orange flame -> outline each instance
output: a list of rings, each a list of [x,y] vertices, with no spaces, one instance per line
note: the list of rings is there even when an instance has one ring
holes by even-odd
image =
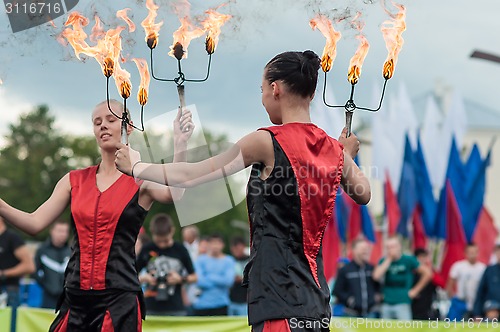
[[[90,41],[95,42],[96,42],[104,36],[105,34],[104,30],[103,30],[100,18],[96,15],[95,16],[95,24],[93,28],[92,29],[90,37],[89,36]]]
[[[406,30],[406,25],[405,21],[406,15],[406,8],[402,5],[392,2],[393,6],[397,7],[400,11],[395,15],[393,15],[386,10],[391,17],[391,19],[384,22],[383,23],[381,28],[388,52],[387,58],[383,66],[383,77],[386,79],[390,79],[393,75],[397,63],[399,52],[401,51],[404,41],[401,34]]]
[[[117,65],[121,50],[121,39],[120,34],[126,28],[120,27],[108,30],[104,33],[99,19],[96,15],[96,23],[93,28],[91,38],[97,41],[97,45],[93,46],[89,46],[86,41],[87,35],[83,29],[89,23],[87,18],[76,12],[72,12],[69,17],[65,25],[67,26],[72,25],[73,29],[67,28],[63,31],[62,36],[70,43],[74,50],[77,58],[80,59],[80,54],[84,54],[90,57],[94,57],[101,67],[104,75],[109,78],[113,73]]]
[[[327,72],[331,70],[334,60],[335,60],[337,51],[336,46],[341,37],[341,33],[336,31],[333,26],[331,21],[324,15],[318,14],[315,18],[310,20],[310,25],[313,30],[317,29],[325,36],[326,40],[326,44],[324,48],[322,57],[321,61],[321,65],[324,72]]]
[[[130,73],[123,69],[121,67],[119,62],[116,62],[115,65],[114,77],[116,86],[117,86],[118,91],[123,98],[126,99],[130,97],[132,87],[130,79]]]
[[[76,56],[80,61],[80,54],[86,54],[90,56],[95,56],[95,54],[85,40],[87,38],[87,34],[84,32],[83,27],[87,26],[89,22],[88,19],[77,12],[72,12],[69,16],[65,24],[65,26],[71,25],[73,29],[67,28],[63,31],[61,35],[70,43],[74,50]]]
[[[201,36],[204,34],[204,30],[200,28],[193,25],[190,20],[188,16],[182,18],[180,18],[181,26],[173,34],[174,39],[173,43],[170,47],[170,51],[168,54],[178,59],[187,58],[188,54],[188,47],[191,41],[192,40]]]
[[[153,49],[157,46],[158,42],[158,38],[160,29],[164,22],[162,21],[158,23],[154,23],[157,16],[157,10],[160,8],[154,2],[153,0],[146,0],[146,6],[148,10],[148,16],[142,21],[141,26],[144,28],[146,36],[145,39],[149,48]]]
[[[144,106],[147,102],[148,98],[148,94],[150,81],[150,75],[149,73],[147,61],[144,59],[137,58],[133,58],[132,60],[136,65],[140,74],[141,80],[139,89],[137,97],[140,104],[140,105]]]
[[[48,22],[53,28],[57,28],[57,27],[54,22],[53,20],[49,20],[49,22]]]
[[[210,9],[205,12],[208,16],[206,19],[201,22],[204,29],[207,33],[206,42],[206,50],[208,54],[213,54],[215,50],[218,43],[222,25],[224,25],[232,16],[230,15],[222,14],[213,9]]]
[[[135,24],[134,23],[127,15],[127,11],[131,10],[129,9],[131,8],[127,8],[117,11],[116,16],[117,17],[122,19],[125,21],[129,28],[129,32],[134,32],[136,28]]]
[[[359,20],[361,13],[358,13],[352,22],[354,27],[361,33],[356,36],[360,43],[353,57],[351,58],[348,73],[348,81],[353,85],[357,83],[361,74],[361,69],[368,52],[369,48],[369,44],[367,39],[362,33],[364,27],[364,23]]]

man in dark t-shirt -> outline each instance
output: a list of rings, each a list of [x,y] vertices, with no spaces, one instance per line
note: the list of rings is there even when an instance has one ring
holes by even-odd
[[[137,269],[140,273],[139,278],[141,282],[146,284],[145,301],[147,313],[153,315],[159,315],[182,316],[186,315],[186,310],[182,298],[182,284],[191,283],[196,282],[197,279],[191,259],[187,250],[183,245],[174,241],[173,238],[175,232],[175,228],[169,215],[163,214],[158,214],[152,220],[150,224],[150,229],[152,236],[152,242],[146,245],[144,245],[137,259]]]

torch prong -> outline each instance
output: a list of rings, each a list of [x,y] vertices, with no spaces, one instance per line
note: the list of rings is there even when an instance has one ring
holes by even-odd
[[[176,80],[172,79],[168,79],[160,78],[156,77],[154,73],[153,56],[153,50],[152,48],[150,52],[151,70],[151,76],[152,78],[158,81],[167,82],[173,82]]]
[[[200,79],[185,79],[186,82],[203,82],[207,80],[208,80],[210,72],[211,64],[211,62],[212,54],[207,55],[209,56],[208,64],[207,69],[207,73],[205,77],[206,78]]]
[[[128,122],[128,117],[126,105],[126,98],[124,98],[124,106],[122,115],[121,132],[121,143],[125,145],[128,145],[128,140],[127,127],[129,120]]]
[[[326,96],[327,80],[327,72],[325,71],[324,83],[323,94],[323,101],[326,106],[330,108],[345,108],[345,105],[340,105],[336,106],[328,104],[326,100]]]
[[[386,87],[386,85],[388,81],[388,79],[385,79],[382,92],[380,101],[378,106],[376,109],[372,109],[361,107],[357,107],[358,109],[372,112],[376,112],[380,110],[384,98]]]

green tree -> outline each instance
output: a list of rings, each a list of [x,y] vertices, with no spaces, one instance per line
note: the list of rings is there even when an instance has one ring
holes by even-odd
[[[66,136],[54,127],[55,117],[50,114],[49,109],[45,104],[35,108],[32,112],[22,115],[16,123],[9,125],[9,132],[5,138],[5,145],[0,151],[0,187],[3,199],[10,204],[23,211],[32,212],[49,197],[57,181],[72,169],[93,164],[99,155],[95,143],[95,139],[88,137],[78,137]],[[68,217],[70,213],[66,212],[64,217]],[[39,237],[46,236],[43,232]]]
[[[130,145],[140,152],[142,159],[149,162],[162,163],[172,162],[173,158],[173,144],[172,140],[167,139],[173,137],[173,132],[161,133],[146,129],[146,134],[137,132],[132,135],[130,139]],[[209,235],[215,232],[219,233],[224,236],[226,242],[232,237],[236,235],[248,237],[248,231],[234,226],[235,220],[240,221],[248,221],[246,206],[246,202],[242,201],[231,209],[219,215],[196,224],[202,235]],[[219,135],[211,133],[205,130],[204,135],[193,136],[190,140],[190,145],[198,146],[198,148],[188,150],[188,162],[196,162],[217,154],[228,149],[230,145],[226,135]],[[176,240],[181,240],[180,223],[174,204],[167,205],[155,203],[150,210],[145,222],[145,227],[149,232],[149,223],[152,217],[158,213],[167,213],[174,219],[177,225],[177,231],[175,235]],[[245,187],[246,183],[237,183]],[[241,226],[241,222],[236,224]]]
[[[16,123],[9,125],[9,131],[5,138],[5,145],[0,151],[0,187],[2,199],[15,207],[28,212],[32,212],[50,196],[57,181],[71,170],[90,166],[99,163],[100,156],[94,136],[80,136],[66,135],[54,127],[55,117],[51,115],[47,106],[43,105],[37,107],[30,112],[21,116]],[[173,158],[173,151],[172,132],[157,133],[152,130],[145,133],[135,132],[130,140],[131,146],[140,150],[144,160],[151,160],[155,162],[171,162]],[[230,210],[218,216],[197,224],[203,234],[209,234],[213,232],[219,232],[227,239],[234,235],[245,235],[245,231],[231,226],[233,220],[247,220],[246,205],[242,202]],[[224,151],[228,146],[226,135],[216,135],[206,132],[204,137],[198,136],[191,139],[203,146],[203,138],[210,148],[210,154],[205,146],[190,150],[188,154],[189,161],[195,162]],[[145,226],[147,230],[149,221],[156,213],[164,212],[169,214],[178,221],[177,215],[173,204],[167,205],[155,203],[149,212]],[[62,216],[69,221],[70,212],[68,208]],[[43,232],[38,236],[39,240],[46,236],[47,232]],[[175,237],[180,240],[180,230]]]

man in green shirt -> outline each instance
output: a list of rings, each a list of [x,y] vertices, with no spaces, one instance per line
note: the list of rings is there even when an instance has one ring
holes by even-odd
[[[413,256],[403,254],[401,243],[398,237],[390,237],[386,243],[387,255],[380,260],[379,264],[375,269],[373,273],[373,280],[383,283],[382,289],[384,297],[381,314],[382,318],[389,319],[412,320],[411,306],[411,302],[432,278],[432,272],[428,267],[419,264],[418,260]],[[413,286],[415,272],[421,276],[419,282]]]

